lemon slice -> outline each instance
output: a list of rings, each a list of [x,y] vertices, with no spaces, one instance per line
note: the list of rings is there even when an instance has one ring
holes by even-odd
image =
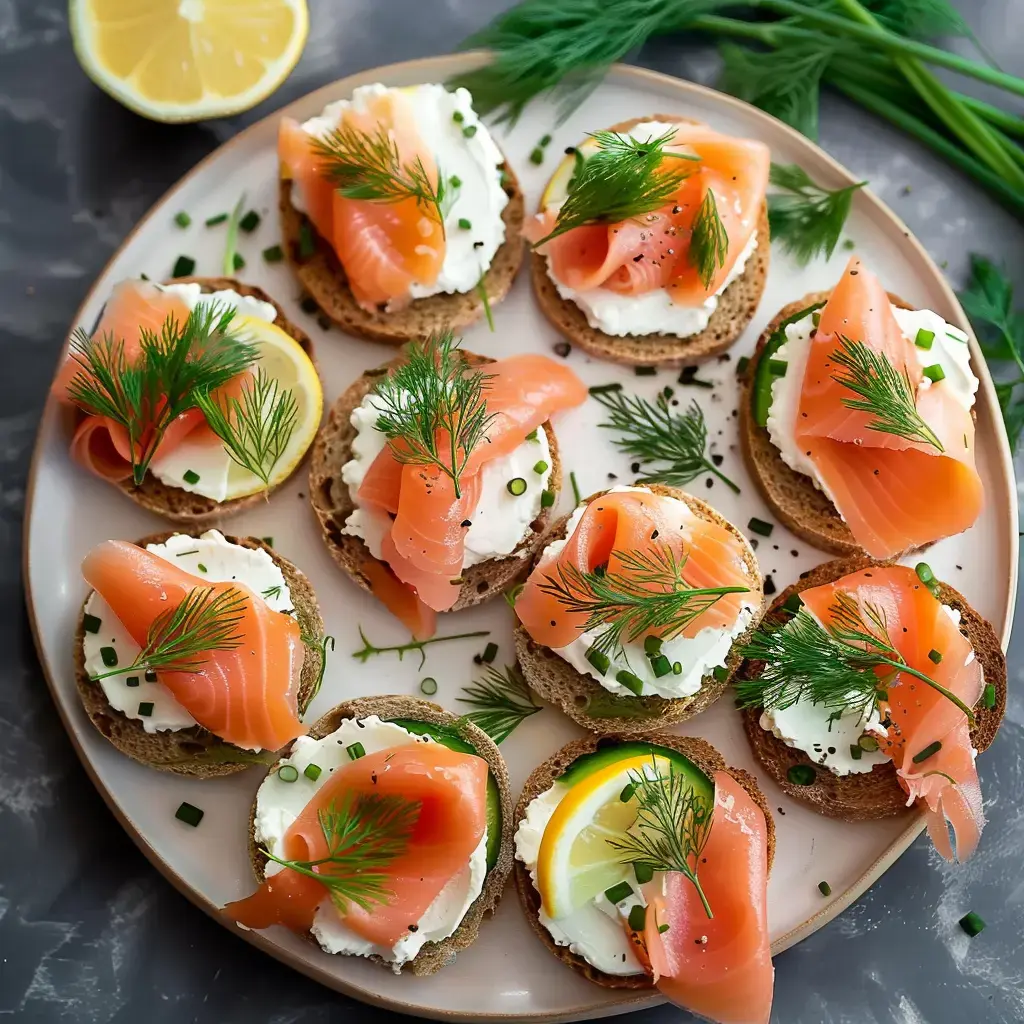
[[[659,775],[669,773],[671,763],[666,759],[645,754],[615,762],[577,782],[562,799],[545,828],[538,855],[536,880],[545,913],[553,919],[566,917],[616,883],[634,879],[632,867],[607,841],[621,838],[636,819],[637,807],[635,800],[621,800],[624,789],[639,776],[650,773],[655,766]]]
[[[293,69],[302,52],[308,32],[307,0],[71,0],[69,19],[76,54],[86,73],[96,84],[126,106],[144,116],[161,121],[190,121],[233,114],[249,109],[272,93]]]

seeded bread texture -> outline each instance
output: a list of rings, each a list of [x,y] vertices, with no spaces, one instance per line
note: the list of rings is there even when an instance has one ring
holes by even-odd
[[[515,829],[525,817],[527,808],[531,801],[549,789],[577,758],[618,742],[641,741],[664,746],[680,752],[711,778],[715,771],[725,770],[749,794],[763,812],[767,829],[768,869],[772,866],[775,849],[775,824],[767,801],[753,775],[743,770],[729,767],[716,749],[704,739],[653,732],[642,734],[615,734],[603,737],[589,737],[571,742],[538,766],[527,779],[515,811]],[[528,921],[539,938],[556,957],[594,982],[607,988],[649,990],[655,987],[652,978],[647,975],[615,976],[601,971],[565,946],[557,945],[539,919],[541,900],[525,865],[516,858],[513,871],[516,888]]]
[[[446,939],[426,943],[416,957],[403,967],[416,975],[429,975],[454,962],[457,953],[469,947],[476,940],[484,916],[493,914],[500,899],[512,866],[514,817],[507,767],[497,747],[487,734],[465,719],[448,712],[432,702],[405,696],[362,697],[339,705],[314,722],[308,736],[318,740],[337,730],[345,719],[361,719],[375,715],[384,720],[410,719],[453,730],[484,759],[499,789],[501,800],[502,835],[499,856],[494,866],[488,871],[481,893],[469,908],[455,932]],[[254,798],[250,817],[249,838],[250,861],[257,881],[262,883],[267,860],[260,850],[255,837],[256,802]],[[375,955],[369,959],[390,968],[390,963]],[[309,941],[319,946],[310,935]]]
[[[803,751],[790,747],[759,725],[761,709],[747,708],[742,711],[745,730],[753,752],[767,773],[788,796],[807,803],[824,815],[851,821],[885,818],[908,813],[906,794],[899,784],[895,768],[891,762],[875,766],[867,773],[839,776],[815,764]],[[945,583],[939,583],[941,601],[961,612],[961,631],[967,636],[983,669],[985,682],[995,687],[996,699],[994,707],[989,709],[980,704],[974,710],[977,725],[971,730],[972,743],[979,752],[987,749],[994,739],[1005,710],[1006,698],[1006,664],[999,639],[991,625],[973,610],[962,595]],[[815,568],[777,595],[766,615],[766,621],[780,623],[790,618],[782,606],[794,594],[832,582],[846,575],[879,564],[865,556],[859,555],[833,560]],[[814,769],[814,782],[806,787],[789,781],[788,773],[796,765]],[[743,661],[737,674],[737,680],[757,679],[763,670],[763,662]]]
[[[553,326],[574,345],[594,356],[608,361],[635,366],[672,366],[704,360],[727,349],[735,342],[754,316],[765,287],[770,262],[769,229],[767,205],[763,203],[758,220],[757,229],[758,242],[743,271],[720,296],[717,307],[703,331],[685,338],[656,334],[620,337],[607,334],[589,324],[585,314],[574,302],[562,298],[548,272],[546,257],[534,251],[531,257],[531,272],[535,294],[541,309]],[[686,118],[675,115],[656,114],[632,119],[612,126],[611,131],[627,132],[637,124],[650,121],[669,123],[691,122]]]
[[[342,466],[352,458],[352,444],[357,432],[350,422],[351,415],[379,380],[405,360],[402,355],[381,366],[367,372],[350,386],[335,402],[313,446],[309,482],[310,501],[321,527],[323,539],[333,559],[361,588],[372,593],[372,588],[362,567],[369,561],[375,561],[361,538],[341,533],[347,518],[355,509],[348,486],[341,478]],[[508,557],[490,559],[464,569],[458,600],[451,610],[455,611],[484,602],[508,589],[525,576],[532,558],[541,545],[552,517],[552,507],[544,508],[530,525],[517,550]],[[561,465],[555,434],[549,422],[543,426],[549,444],[551,471],[548,488],[557,498],[561,485]],[[464,351],[467,364],[471,366],[485,365],[493,360]]]
[[[698,518],[721,525],[740,541],[746,568],[759,583],[754,597],[758,605],[749,627],[734,643],[726,664],[726,672],[717,679],[712,672],[704,676],[700,690],[692,696],[669,700],[655,695],[635,697],[612,694],[591,677],[581,673],[553,650],[534,641],[523,625],[517,622],[514,634],[516,652],[520,667],[530,687],[545,699],[555,704],[581,726],[595,733],[643,733],[688,720],[712,705],[724,692],[741,660],[738,651],[756,628],[764,604],[763,579],[754,552],[741,532],[704,502],[679,489],[656,484],[645,485],[654,493],[685,502]],[[553,528],[547,542],[564,537],[570,516],[564,516]],[[608,492],[599,492],[585,499],[588,503]],[[539,565],[539,553],[533,567]]]
[[[275,756],[273,752],[254,753],[225,742],[202,727],[147,733],[141,721],[129,718],[109,704],[99,683],[90,680],[85,669],[84,647],[84,603],[74,638],[75,680],[84,708],[95,728],[122,753],[153,768],[182,775],[204,778],[233,774],[255,763],[266,763]],[[281,571],[289,587],[305,648],[298,695],[298,707],[301,714],[314,696],[322,675],[324,625],[313,588],[302,572],[258,538],[225,536],[229,543],[266,551]],[[204,530],[192,529],[150,535],[138,541],[138,545],[161,544],[180,533],[199,538]]]
[[[484,317],[485,309],[478,289],[465,293],[440,294],[414,300],[403,309],[390,312],[383,310],[367,311],[358,305],[349,285],[345,272],[332,247],[315,229],[305,216],[291,204],[291,180],[281,179],[279,186],[279,202],[283,247],[302,286],[325,314],[345,331],[375,341],[398,345],[444,329],[459,332]],[[502,167],[504,174],[504,189],[509,198],[502,215],[506,235],[482,280],[491,308],[506,296],[521,265],[523,248],[521,234],[524,215],[524,200],[514,173],[506,162]],[[303,253],[303,231],[313,248]]]

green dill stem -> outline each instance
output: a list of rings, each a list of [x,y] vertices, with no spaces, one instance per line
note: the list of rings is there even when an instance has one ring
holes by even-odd
[[[713,463],[708,460],[704,460],[704,465],[709,472],[716,476],[731,489],[734,493],[739,494],[741,493],[739,486],[735,484],[732,480],[723,474]]]
[[[973,728],[976,724],[972,710],[951,691],[926,675],[901,662],[878,655],[879,664],[884,664],[892,668],[897,672],[911,675],[930,686],[954,704],[966,715],[969,725]]]

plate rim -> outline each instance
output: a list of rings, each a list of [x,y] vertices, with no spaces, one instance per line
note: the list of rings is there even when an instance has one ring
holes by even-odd
[[[655,1006],[666,1001],[655,994],[625,994],[568,1010],[532,1014],[480,1013],[429,1008],[345,981],[313,963],[303,961],[259,932],[227,927],[219,908],[199,893],[166,863],[144,834],[131,822],[100,778],[77,737],[58,692],[37,624],[30,565],[35,487],[42,458],[44,429],[55,400],[48,392],[36,432],[26,485],[21,565],[25,604],[35,649],[49,691],[66,734],[90,781],[125,832],[159,874],[194,905],[234,934],[281,963],[332,990],[377,1007],[430,1019],[450,1021],[501,1020],[556,1022],[592,1019]],[[488,60],[488,50],[415,58],[360,70],[298,96],[245,127],[196,163],[156,199],[106,261],[76,309],[70,325],[78,323],[112,264],[150,221],[167,198],[232,147],[241,144],[266,123],[315,98],[345,94],[367,79],[386,81],[389,77],[423,71],[421,81],[446,80],[452,75],[481,66]],[[602,77],[651,83],[676,90],[683,98],[694,95],[765,120],[797,145],[811,150],[837,178],[850,185],[860,180],[814,142],[780,120],[746,102],[712,88],[663,72],[618,62]],[[923,813],[910,818],[908,826],[856,880],[826,907],[772,943],[773,957],[813,934],[853,904],[902,854],[925,828]],[[970,323],[946,277],[902,219],[867,186],[859,192],[904,240],[899,244],[911,246],[970,338],[972,361],[979,370],[980,389],[990,410],[999,410],[994,384]],[[998,467],[1002,474],[1008,497],[1004,526],[1010,538],[1017,520],[1018,502],[1012,456],[1006,431],[997,429]],[[999,628],[1002,649],[1006,651],[1014,616],[1019,565],[1019,550],[1011,543],[1005,614]],[[64,361],[70,342],[69,333],[53,371]]]

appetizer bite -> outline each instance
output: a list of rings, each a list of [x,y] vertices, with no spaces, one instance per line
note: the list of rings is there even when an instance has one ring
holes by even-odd
[[[656,115],[626,122],[594,134],[566,155],[542,196],[540,212],[525,225],[524,233],[534,248],[532,273],[535,292],[544,314],[567,339],[593,355],[620,363],[651,366],[692,362],[729,348],[750,321],[763,293],[769,264],[769,228],[765,201],[771,155],[762,143],[722,135],[707,126],[674,116]]]
[[[826,562],[778,596],[745,652],[747,659],[738,673],[737,692],[751,746],[766,770],[787,794],[834,818],[861,820],[893,816],[922,801],[934,847],[947,859],[955,857],[948,830],[954,829],[956,859],[963,862],[976,848],[984,820],[975,757],[992,743],[1005,709],[1007,667],[994,629],[951,586],[938,582],[925,562],[916,567],[881,565],[861,556]]]
[[[250,856],[259,888],[251,897],[226,905],[224,913],[244,927],[260,929],[279,924],[313,938],[328,953],[367,957],[400,973],[406,966],[416,975],[433,974],[475,941],[484,915],[494,912],[511,868],[512,805],[506,768],[496,745],[479,728],[427,701],[409,697],[389,696],[359,699],[338,706],[315,723],[271,769],[258,791],[252,809],[249,840]]]
[[[966,530],[976,521],[983,503],[982,482],[975,466],[973,406],[979,383],[971,368],[967,335],[930,310],[915,310],[886,292],[878,279],[854,256],[832,293],[811,294],[783,309],[762,335],[746,373],[741,402],[741,438],[749,470],[775,513],[794,533],[816,546],[838,554],[864,553],[886,560]]]
[[[518,355],[495,361],[460,350],[450,331],[413,343],[397,359],[365,374],[336,401],[314,447],[310,478],[310,497],[332,557],[358,584],[375,595],[420,639],[433,634],[437,612],[464,608],[495,597],[521,576],[540,543],[561,485],[558,452],[550,416],[585,401],[587,389],[565,364],[540,355]]]
[[[317,691],[323,676],[324,630],[315,594],[304,574],[259,539],[231,537],[211,530],[204,532],[164,533],[133,543],[111,540],[97,545],[83,560],[82,575],[91,587],[74,640],[76,682],[85,710],[98,731],[123,753],[153,768],[200,777],[230,774],[254,762],[263,762],[305,730],[299,718]]]
[[[657,989],[672,1002],[710,1021],[768,1023],[774,984],[767,920],[767,880],[774,853],[774,821],[752,774],[728,767],[716,749],[702,739],[659,733],[634,738],[620,736],[572,741],[529,776],[515,812],[515,881],[522,905],[535,932],[558,958],[598,984],[612,988]]]
[[[150,511],[180,524],[195,525],[219,520],[265,499],[296,470],[316,434],[322,411],[322,391],[309,339],[262,290],[227,278],[194,278],[159,284],[143,280],[124,280],[115,287],[91,336],[79,329],[72,337],[69,356],[58,371],[51,394],[75,410],[75,428],[70,450],[75,460]]]
[[[398,345],[444,326],[459,330],[481,318],[506,295],[522,259],[520,233],[525,209],[517,182],[486,126],[477,117],[465,88],[449,92],[440,84],[398,88],[373,85],[356,89],[351,99],[328,104],[321,114],[302,123],[283,117],[278,135],[281,176],[279,201],[285,250],[302,284],[324,312],[348,332]]]
[[[740,660],[736,645],[746,639],[760,618],[764,583],[752,548],[740,532],[705,503],[675,488],[655,485],[621,486],[590,496],[555,526],[514,606],[519,622],[515,631],[516,656],[529,686],[584,727],[598,733],[643,731],[686,720],[712,704],[721,695]]]

